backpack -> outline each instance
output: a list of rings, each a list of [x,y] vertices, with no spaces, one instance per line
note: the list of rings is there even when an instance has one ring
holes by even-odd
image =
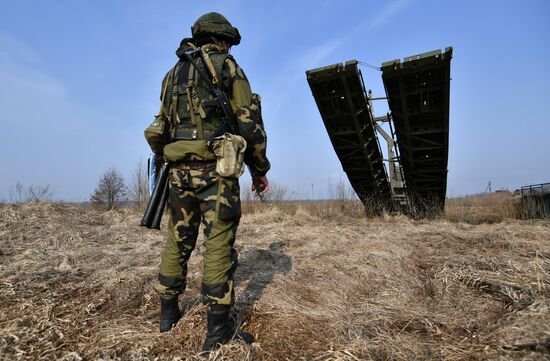
[[[211,149],[206,146],[206,142],[222,122],[215,99],[209,90],[208,79],[203,79],[189,62],[182,59],[168,72],[163,80],[161,96],[161,109],[153,122],[145,131],[145,136],[152,150],[157,154],[164,154],[164,158],[169,161],[190,160],[205,160],[216,159]],[[210,72],[217,75],[213,81],[220,81],[223,67],[227,59],[232,57],[215,44],[203,45],[204,55]],[[205,65],[201,58],[196,58],[196,64],[204,70]]]

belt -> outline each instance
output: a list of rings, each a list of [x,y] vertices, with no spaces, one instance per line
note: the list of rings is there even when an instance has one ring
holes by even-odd
[[[210,167],[216,165],[216,160],[209,160],[199,161],[197,160],[193,161],[184,160],[180,161],[171,163],[176,167],[180,168],[197,169],[201,169]]]
[[[179,127],[176,127],[174,132],[173,139],[178,140],[195,140],[199,137],[198,136],[196,129],[192,129]],[[210,139],[210,138],[214,132],[209,130],[203,130],[203,138],[206,140]]]

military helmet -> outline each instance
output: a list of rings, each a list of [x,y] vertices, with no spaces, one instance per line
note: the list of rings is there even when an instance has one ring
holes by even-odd
[[[230,22],[221,14],[216,12],[210,12],[199,17],[191,28],[193,38],[198,40],[209,37],[214,37],[219,39],[228,41],[232,45],[237,45],[240,43],[241,37],[237,28],[232,26]]]

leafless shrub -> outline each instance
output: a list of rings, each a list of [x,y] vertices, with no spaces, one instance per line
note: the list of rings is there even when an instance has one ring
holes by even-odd
[[[140,209],[144,209],[147,203],[149,194],[149,190],[147,173],[142,160],[140,159],[136,165],[131,175],[130,180],[128,186],[128,200],[130,201]]]
[[[340,212],[344,212],[346,209],[346,205],[352,198],[354,194],[353,190],[349,186],[349,185],[340,178],[338,182],[333,186],[329,182],[329,192],[330,198],[334,201],[334,205],[338,208]]]
[[[345,217],[365,217],[365,207],[358,199],[354,191],[349,184],[341,178],[333,185],[329,180],[328,193],[330,199],[306,204],[305,207],[313,214],[323,218],[330,219]]]
[[[270,183],[270,187],[269,191],[264,194],[264,199],[268,202],[276,203],[280,203],[286,201],[290,201],[292,198],[292,194],[290,194],[287,187],[273,182]]]
[[[107,210],[111,210],[119,205],[127,199],[127,188],[123,176],[114,168],[109,168],[101,177],[93,195],[91,197],[91,201],[94,206],[104,208]]]
[[[251,183],[244,183],[241,187],[241,199],[243,212],[248,213],[252,213],[261,210],[267,206],[271,206],[275,204],[285,207],[289,204],[293,197],[293,193],[289,192],[288,188],[274,182],[270,182],[269,188],[268,192],[263,193],[264,202],[262,203],[258,196],[251,189]]]
[[[19,182],[16,183],[15,190],[10,189],[10,197],[11,203],[21,204],[26,203],[50,202],[53,197],[53,192],[50,188],[50,184],[42,185],[31,185],[26,188]]]

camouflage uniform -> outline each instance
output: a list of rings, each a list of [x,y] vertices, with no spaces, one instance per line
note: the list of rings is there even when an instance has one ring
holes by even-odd
[[[205,117],[203,127],[204,138],[190,139],[184,141],[186,145],[191,144],[192,149],[196,144],[200,150],[181,154],[181,160],[172,163],[169,184],[169,201],[170,215],[168,237],[162,256],[156,291],[161,295],[177,295],[183,292],[186,286],[187,263],[195,246],[201,221],[204,225],[205,245],[203,278],[201,291],[206,301],[211,304],[231,305],[233,296],[233,287],[232,276],[237,264],[237,253],[233,247],[241,214],[240,201],[240,191],[238,179],[221,177],[215,172],[215,157],[201,146],[211,130],[217,128],[216,119]],[[266,174],[270,167],[266,154],[266,136],[261,115],[260,97],[252,93],[246,75],[230,55],[226,54],[221,69],[221,86],[230,99],[239,133],[244,137],[248,144],[244,159],[254,175],[261,176]],[[158,115],[147,131],[157,131],[157,141],[147,138],[155,154],[160,154],[164,150],[166,160],[167,147],[173,143],[173,129],[176,124],[174,117],[180,118],[170,108],[170,100],[166,101],[166,95],[169,91],[170,75],[175,73],[173,68],[164,78],[161,98],[162,104]],[[221,52],[221,48],[213,44],[206,44],[202,47],[212,52],[211,57]],[[178,56],[186,48],[183,41],[177,52]],[[192,107],[185,101],[188,112],[193,112]],[[185,61],[181,60],[176,67],[182,67]],[[200,90],[200,81],[196,88]]]

